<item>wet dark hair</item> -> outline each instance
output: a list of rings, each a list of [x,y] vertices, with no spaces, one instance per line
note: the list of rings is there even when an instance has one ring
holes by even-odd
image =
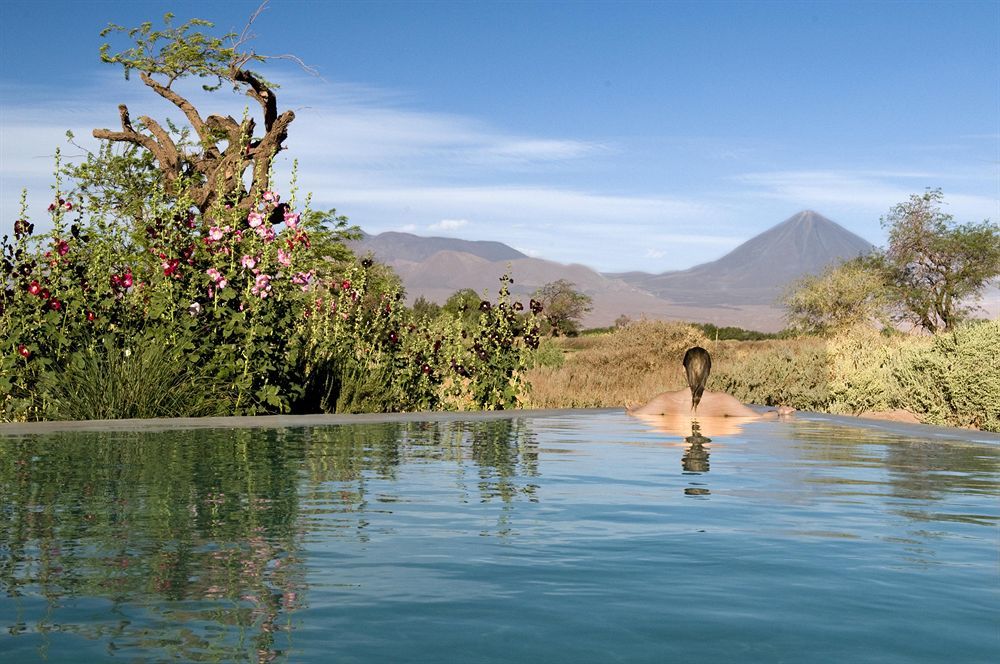
[[[683,365],[685,367],[688,384],[692,395],[692,410],[696,411],[704,391],[711,369],[711,359],[709,353],[703,348],[695,346],[687,350],[684,356]]]

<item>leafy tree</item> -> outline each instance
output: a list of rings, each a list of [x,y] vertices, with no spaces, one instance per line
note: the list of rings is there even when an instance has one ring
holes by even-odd
[[[264,5],[261,5],[241,34],[229,33],[220,37],[201,32],[198,28],[213,27],[210,22],[195,18],[178,27],[173,25],[173,14],[165,14],[163,30],[154,30],[151,21],[130,29],[111,23],[100,34],[126,33],[134,45],[115,53],[107,42],[100,49],[102,62],[122,65],[127,79],[134,70],[145,85],[179,109],[190,126],[180,129],[168,122],[166,127],[149,116],[141,116],[135,125],[126,104],[119,105],[120,130],[97,129],[92,133],[96,138],[143,148],[153,158],[165,192],[173,198],[185,198],[203,214],[219,201],[248,210],[268,188],[272,163],[288,135],[288,128],[295,116],[292,110],[278,111],[275,87],[247,66],[265,61],[269,57],[241,50],[252,36],[248,30]],[[257,102],[263,114],[263,135],[255,135],[257,121],[250,116],[238,121],[231,116],[211,115],[204,117],[194,104],[174,88],[175,82],[191,76],[215,82],[202,86],[209,92],[229,83],[235,92],[243,92]],[[253,168],[249,190],[244,181],[244,173]]]
[[[827,334],[874,321],[886,323],[890,288],[880,258],[876,257],[861,257],[831,266],[819,275],[808,275],[794,283],[782,300],[787,310],[786,318],[793,329],[811,333]]]
[[[441,305],[426,299],[421,294],[414,302],[411,308],[415,319],[434,319],[439,315],[442,309]]]
[[[461,320],[464,328],[470,329],[477,325],[482,312],[480,306],[483,301],[482,296],[473,289],[467,288],[455,292],[449,297],[441,308],[442,312],[450,314]]]
[[[888,229],[889,245],[884,257],[886,269],[901,307],[899,318],[916,324],[931,332],[950,329],[970,314],[969,299],[980,293],[988,281],[1000,274],[1000,227],[987,221],[977,224],[956,224],[952,216],[940,210],[944,198],[941,189],[931,189],[922,194],[915,194],[907,201],[896,206],[881,220],[883,227]]]
[[[580,325],[583,316],[592,310],[592,299],[587,295],[575,290],[573,283],[565,279],[560,279],[544,285],[535,291],[534,298],[540,302],[550,325],[552,334],[574,336],[579,333]]]

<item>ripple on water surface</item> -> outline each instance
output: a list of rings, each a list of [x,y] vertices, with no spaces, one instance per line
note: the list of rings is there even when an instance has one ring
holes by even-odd
[[[85,433],[0,438],[0,659],[7,661],[189,660],[398,661],[666,661],[683,658],[723,661],[987,662],[997,654],[996,526],[1000,513],[1000,445],[989,434],[963,436],[912,428],[896,432],[807,417],[745,423],[703,421],[693,431],[612,411],[441,422],[406,421],[297,428]]]

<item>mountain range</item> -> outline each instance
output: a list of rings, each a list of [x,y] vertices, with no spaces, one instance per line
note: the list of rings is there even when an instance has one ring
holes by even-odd
[[[583,322],[585,327],[608,326],[619,316],[715,323],[773,332],[784,327],[783,311],[776,302],[789,284],[806,274],[816,274],[832,263],[870,252],[874,245],[816,212],[807,210],[799,213],[747,241],[720,258],[685,270],[659,273],[631,272],[602,274],[583,265],[567,265],[528,256],[500,242],[471,241],[439,237],[423,237],[395,231],[365,236],[351,246],[360,255],[371,253],[378,260],[391,266],[402,279],[410,303],[420,296],[441,304],[458,289],[469,288],[495,296],[501,275],[509,272],[514,279],[511,289],[513,296],[525,299],[540,286],[559,279],[566,279],[592,298],[593,308]]]

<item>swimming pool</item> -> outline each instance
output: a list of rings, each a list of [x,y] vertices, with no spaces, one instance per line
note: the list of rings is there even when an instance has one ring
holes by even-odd
[[[871,424],[841,418],[801,415],[787,421],[703,422],[694,434],[673,422],[633,419],[618,409],[489,415],[258,419],[255,428],[227,428],[239,420],[89,426],[95,431],[0,427],[0,661],[206,660],[261,661],[663,662],[677,660],[765,662],[987,662],[998,653],[997,521],[1000,515],[1000,436],[955,430]]]

